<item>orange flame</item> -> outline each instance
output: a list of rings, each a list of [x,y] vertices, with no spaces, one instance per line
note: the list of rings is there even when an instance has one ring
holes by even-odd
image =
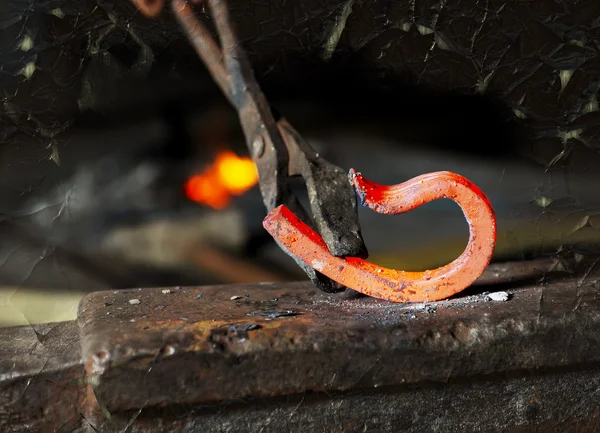
[[[213,164],[202,173],[192,177],[186,182],[185,189],[186,194],[189,199],[216,209],[224,209],[229,203],[232,196],[237,196],[241,195],[256,185],[259,179],[257,168],[251,158],[245,157],[241,157],[230,151],[223,151],[217,155]]]

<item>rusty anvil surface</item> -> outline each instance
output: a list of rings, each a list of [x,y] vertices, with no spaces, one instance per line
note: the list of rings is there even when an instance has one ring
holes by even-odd
[[[189,431],[457,431],[594,431],[600,420],[600,296],[594,279],[546,278],[537,283],[510,284],[508,302],[492,302],[481,290],[450,300],[427,304],[393,304],[353,294],[328,295],[315,289],[309,282],[128,290],[91,293],[82,300],[77,322],[0,330],[0,431],[184,432]],[[505,277],[519,274],[517,266],[505,268]]]

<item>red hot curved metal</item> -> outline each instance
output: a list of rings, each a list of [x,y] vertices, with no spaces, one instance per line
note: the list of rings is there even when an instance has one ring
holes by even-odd
[[[426,174],[397,185],[385,186],[365,179],[361,174],[351,170],[350,178],[363,204],[378,213],[393,215],[410,211],[433,200],[445,198],[455,201],[461,208],[468,222],[470,234],[467,246],[462,254],[449,264],[435,269],[421,272],[409,272],[381,267],[362,259],[350,257],[336,257],[331,254],[322,238],[284,206],[280,206],[268,214],[263,223],[264,227],[285,250],[328,277],[348,287],[366,295],[394,302],[420,302],[442,300],[460,292],[469,286],[480,276],[491,261],[496,241],[496,219],[490,203],[482,191],[466,178],[451,172],[438,172]]]

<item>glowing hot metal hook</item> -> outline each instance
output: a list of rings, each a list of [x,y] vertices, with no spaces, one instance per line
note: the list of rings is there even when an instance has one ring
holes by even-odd
[[[463,253],[452,262],[439,268],[422,272],[408,272],[380,267],[362,259],[350,257],[336,257],[331,254],[322,238],[283,205],[278,207],[268,214],[263,223],[264,227],[287,252],[337,282],[366,295],[395,302],[418,302],[442,300],[460,292],[472,284],[483,272],[491,260],[496,241],[496,219],[491,205],[481,190],[466,178],[452,172],[435,172],[416,177],[401,184],[390,186],[381,185],[365,179],[360,173],[350,170],[350,178],[363,204],[376,212],[391,215],[407,212],[434,200],[444,198],[453,200],[460,206],[468,222],[470,234],[468,244]]]

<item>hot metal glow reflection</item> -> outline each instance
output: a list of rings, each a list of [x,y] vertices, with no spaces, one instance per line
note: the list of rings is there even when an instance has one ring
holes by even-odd
[[[381,267],[359,258],[333,256],[320,236],[283,205],[278,207],[268,214],[263,223],[264,227],[288,253],[299,258],[305,263],[337,282],[366,295],[394,302],[420,302],[442,300],[460,292],[469,286],[480,276],[491,261],[496,241],[496,219],[489,201],[480,189],[466,178],[451,172],[438,172],[426,174],[393,186],[381,185],[366,179],[359,173],[351,169],[350,177],[363,205],[381,214],[394,215],[410,211],[433,200],[445,198],[453,200],[461,207],[469,226],[469,241],[463,253],[451,263],[435,269],[422,272],[409,272]]]

